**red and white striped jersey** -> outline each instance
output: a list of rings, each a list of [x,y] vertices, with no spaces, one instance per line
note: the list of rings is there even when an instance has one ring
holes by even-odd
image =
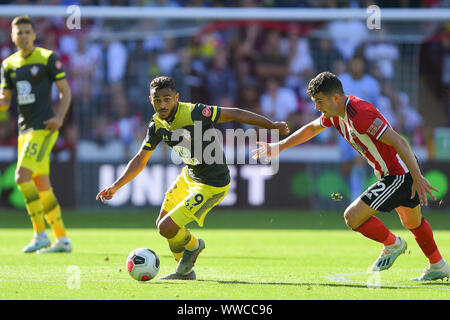
[[[348,95],[346,103],[344,119],[338,116],[327,118],[323,115],[320,119],[321,125],[326,128],[334,126],[338,131],[368,162],[373,168],[378,179],[390,175],[402,175],[407,173],[408,169],[394,148],[378,140],[390,125],[376,107],[370,103],[352,95]]]

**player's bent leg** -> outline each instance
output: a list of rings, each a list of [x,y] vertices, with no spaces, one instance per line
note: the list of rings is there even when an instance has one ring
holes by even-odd
[[[170,250],[178,263],[178,266],[181,258],[185,256],[185,252],[190,251],[186,249],[191,248],[200,240],[193,236],[188,229],[183,226],[178,226],[167,213],[163,214],[163,218],[159,220],[158,227],[161,234],[167,238],[169,245]],[[196,280],[196,275],[193,269],[192,270],[193,264],[187,272],[180,272],[177,266],[176,271],[160,278],[162,280]],[[169,238],[167,237],[173,235],[173,236]],[[204,242],[203,243],[203,249],[204,247]],[[201,249],[197,254],[201,251]]]
[[[378,212],[370,207],[359,198],[355,199],[345,210],[344,215],[345,222],[347,226],[354,230],[359,227],[367,221]]]
[[[169,248],[176,262],[178,263],[182,256],[184,251],[184,246],[181,244],[174,242],[169,239],[167,239],[169,246]],[[168,213],[164,208],[161,208],[160,213],[156,221],[157,228],[160,222]]]
[[[422,221],[422,215],[420,205],[419,205],[414,208],[411,208],[402,206],[398,207],[395,209],[398,214],[402,224],[406,229],[410,230],[418,228],[421,225]]]
[[[34,236],[30,243],[23,248],[23,252],[28,253],[34,252],[42,248],[48,247],[51,244],[45,232],[44,210],[42,205],[37,187],[32,179],[33,171],[29,169],[20,166],[16,169],[15,180],[19,189],[24,197],[27,211],[33,226]]]
[[[187,275],[191,273],[198,256],[205,247],[205,243],[202,239],[194,237],[184,226],[195,220],[199,226],[202,227],[207,213],[224,198],[229,188],[229,184],[223,187],[215,187],[195,182],[183,171],[176,183],[177,187],[170,193],[166,194],[166,198],[179,200],[180,192],[184,192],[185,196],[183,200],[178,202],[174,207],[170,207],[171,209],[168,214],[173,222],[181,228],[176,235],[181,237],[184,231],[191,238],[185,237],[184,252],[176,268],[175,274],[182,275]],[[175,201],[170,201],[168,202],[175,203]],[[165,202],[164,207],[168,206]]]
[[[396,237],[375,215],[378,211],[372,208],[359,198],[358,198],[347,208],[344,214],[345,221],[349,227],[368,238],[383,244],[384,246],[377,260],[373,263],[372,268],[375,271],[385,270],[391,267],[400,254],[405,253],[407,246],[406,241],[399,237]]]
[[[172,252],[180,252],[182,253],[177,265],[176,271],[173,273],[159,279],[196,279],[195,273],[193,273],[193,267],[199,253],[205,248],[204,240],[198,239],[184,226],[194,220],[188,214],[184,201],[182,201],[161,219],[158,225],[161,234],[167,238]],[[179,256],[174,254],[176,260]]]
[[[179,267],[180,263],[179,262],[177,268],[177,272],[181,274],[186,274],[190,272],[197,256],[205,247],[204,241],[193,236],[188,229],[183,226],[180,226],[172,219],[170,213],[162,219],[158,225],[158,229],[163,236],[167,238],[172,252],[182,252],[181,259],[180,261],[189,256],[190,262],[187,270]],[[195,258],[190,257],[192,255],[195,255]]]
[[[176,236],[179,230],[180,230],[180,226],[179,226],[174,222],[170,216],[171,215],[166,215],[160,220],[159,221],[157,226],[160,234],[167,239],[171,239]]]
[[[428,222],[425,219],[422,214],[420,204],[413,208],[403,206],[396,208],[396,210],[400,217],[403,226],[411,231],[414,235],[415,239],[422,251],[429,261],[429,265],[425,269],[422,275],[411,280],[427,281],[448,278],[450,277],[450,266],[443,258],[440,253],[435,242],[432,229]]]

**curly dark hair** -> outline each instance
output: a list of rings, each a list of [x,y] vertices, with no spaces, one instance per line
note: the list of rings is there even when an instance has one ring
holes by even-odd
[[[159,90],[165,88],[169,88],[173,90],[174,91],[176,91],[174,80],[170,77],[165,76],[162,76],[155,78],[151,81],[150,86],[150,90],[155,89],[155,90]]]
[[[342,84],[338,77],[334,74],[330,72],[323,72],[319,74],[309,82],[307,90],[307,94],[311,97],[321,92],[322,93],[327,96],[329,96],[334,93],[338,93],[339,94],[344,95]]]

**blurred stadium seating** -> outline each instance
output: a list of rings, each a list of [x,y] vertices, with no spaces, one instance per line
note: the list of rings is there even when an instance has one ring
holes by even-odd
[[[213,21],[202,19],[127,19],[87,18],[81,17],[81,28],[68,30],[64,17],[36,17],[37,45],[55,50],[63,61],[73,93],[72,107],[55,148],[54,161],[74,163],[75,177],[98,176],[97,167],[90,173],[80,166],[91,163],[126,163],[140,147],[153,109],[148,100],[148,84],[153,77],[163,75],[173,76],[180,94],[180,100],[246,108],[278,120],[287,119],[293,131],[319,115],[305,93],[308,82],[316,73],[329,70],[346,79],[348,94],[360,95],[377,105],[387,117],[392,126],[408,138],[419,158],[425,161],[450,159],[448,154],[450,115],[450,18],[445,21],[383,21],[381,29],[369,30],[362,19],[301,21],[223,20]],[[129,1],[97,0],[25,1],[0,1],[4,5],[98,6],[100,11],[103,6],[172,7],[182,10],[189,7],[314,8],[365,8],[373,3],[385,9],[395,3],[405,8],[449,8],[448,0],[374,1],[275,1],[140,0]],[[338,136],[330,130],[307,144],[303,150],[297,149],[283,154],[281,160],[288,162],[324,162],[323,145],[329,153],[328,162],[340,162]],[[16,122],[17,113],[14,107],[0,115],[0,138],[1,162],[13,162],[10,149],[15,147],[17,131]],[[0,6],[0,59],[4,59],[15,50],[9,36],[11,16],[2,16]],[[166,149],[160,146],[151,161],[166,163],[170,160]],[[358,84],[351,88],[352,80],[366,78],[369,87]],[[79,182],[76,202],[82,202],[83,184]]]

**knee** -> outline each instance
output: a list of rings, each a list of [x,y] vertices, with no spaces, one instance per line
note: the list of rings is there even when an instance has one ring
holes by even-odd
[[[158,227],[161,221],[166,215],[168,212],[163,209],[162,208],[157,219],[156,220],[156,226]]]
[[[344,215],[344,219],[346,224],[349,228],[354,229],[358,228],[361,224],[355,211],[352,207],[349,207],[345,210]]]
[[[160,235],[168,239],[170,239],[174,237],[177,233],[179,228],[176,224],[172,222],[167,219],[162,219],[164,220],[161,220],[157,223],[158,231]]]
[[[406,220],[402,220],[401,222],[403,226],[407,229],[412,230],[417,228],[420,227],[422,220],[422,219],[410,219]]]
[[[15,180],[16,184],[20,184],[31,181],[32,179],[32,172],[28,170],[24,170],[20,168],[18,168],[15,172]]]
[[[33,180],[39,192],[47,191],[48,190],[52,189],[51,183],[48,175],[40,175],[42,176],[33,177]]]

